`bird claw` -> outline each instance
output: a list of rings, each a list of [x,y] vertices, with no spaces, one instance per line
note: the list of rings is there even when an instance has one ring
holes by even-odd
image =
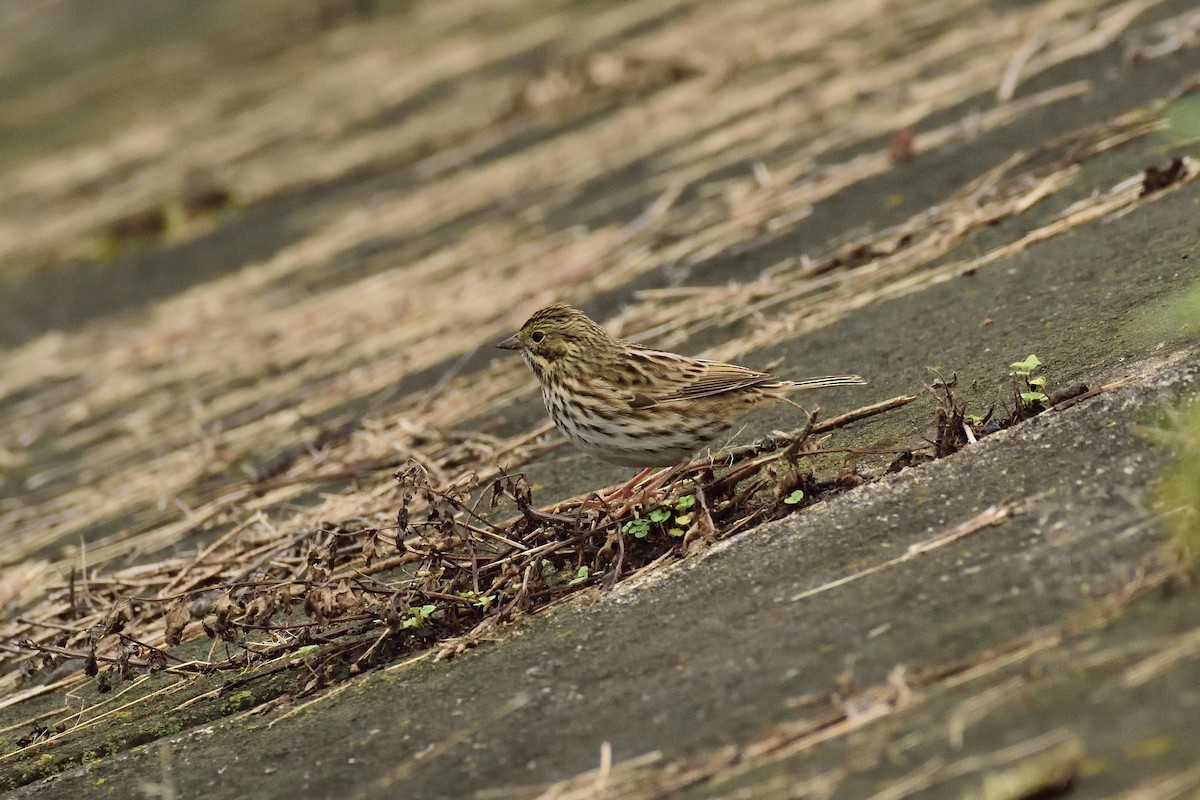
[[[681,472],[689,462],[685,459],[679,463],[663,470],[649,480],[644,486],[638,487],[636,492],[630,492],[621,506],[612,513],[615,518],[620,518],[638,508],[651,506],[661,501],[667,495],[662,490],[666,483]],[[636,485],[649,470],[645,470],[632,481],[621,488],[615,495]]]
[[[653,472],[653,468],[649,467],[642,470],[627,482],[619,487],[614,491],[607,494],[598,492],[594,495],[598,497],[602,504],[608,504],[618,500],[626,499],[633,496],[634,490],[640,482]]]

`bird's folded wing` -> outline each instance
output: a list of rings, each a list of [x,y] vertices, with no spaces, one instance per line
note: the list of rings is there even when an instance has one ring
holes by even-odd
[[[642,408],[673,401],[687,401],[721,394],[732,391],[779,382],[774,376],[727,363],[695,359],[681,359],[669,373],[670,378],[663,377],[651,385],[640,386],[633,393],[631,408]]]

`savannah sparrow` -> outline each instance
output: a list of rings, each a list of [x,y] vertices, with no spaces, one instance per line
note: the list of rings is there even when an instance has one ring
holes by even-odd
[[[560,302],[537,311],[516,334],[497,344],[500,348],[519,351],[537,378],[547,410],[559,430],[580,450],[611,463],[634,467],[668,466],[678,463],[731,428],[735,419],[765,399],[780,399],[786,392],[832,386],[860,385],[867,382],[857,375],[828,376],[789,381],[739,366],[655,350],[614,338],[579,310]]]

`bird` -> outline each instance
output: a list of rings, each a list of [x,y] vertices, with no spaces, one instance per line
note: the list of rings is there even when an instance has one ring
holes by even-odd
[[[656,467],[679,467],[701,448],[729,431],[737,418],[765,401],[780,400],[797,405],[783,395],[796,391],[828,387],[862,385],[867,382],[859,375],[832,375],[792,381],[740,366],[658,350],[616,338],[578,309],[564,303],[556,303],[536,311],[515,334],[498,343],[496,347],[519,352],[537,380],[547,412],[558,429],[578,449],[607,463],[643,469],[626,487],[632,487]]]

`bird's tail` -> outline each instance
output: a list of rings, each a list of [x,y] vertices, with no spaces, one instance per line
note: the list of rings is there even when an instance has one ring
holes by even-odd
[[[807,390],[827,387],[863,385],[868,382],[859,375],[834,375],[808,378],[796,381],[779,381],[778,390],[786,392]]]

